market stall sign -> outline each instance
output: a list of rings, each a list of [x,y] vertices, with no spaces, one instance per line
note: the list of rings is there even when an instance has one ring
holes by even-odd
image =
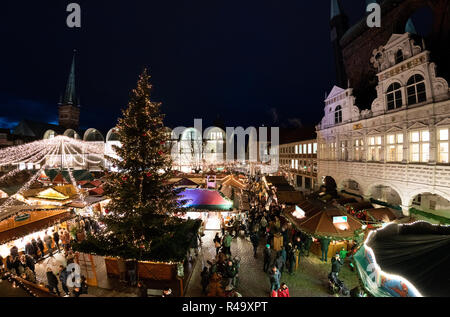
[[[14,220],[18,222],[28,220],[30,218],[30,214],[21,214],[23,215],[19,215],[14,218]]]
[[[333,224],[340,223],[347,223],[347,216],[337,216],[333,217]]]

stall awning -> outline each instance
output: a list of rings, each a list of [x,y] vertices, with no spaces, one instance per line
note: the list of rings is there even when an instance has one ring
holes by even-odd
[[[337,210],[323,210],[304,220],[298,220],[294,221],[297,228],[302,231],[317,237],[330,237],[336,240],[347,239],[352,239],[355,235],[355,231],[360,230],[362,226],[362,224],[354,218],[348,215],[344,212],[336,209]],[[345,221],[340,220],[345,218]]]
[[[21,226],[17,227],[13,229],[2,232],[0,232],[0,245],[27,235],[31,233],[45,229],[59,222],[66,221],[75,217],[76,216],[69,212],[63,212],[65,213],[58,214],[54,216],[46,218]]]

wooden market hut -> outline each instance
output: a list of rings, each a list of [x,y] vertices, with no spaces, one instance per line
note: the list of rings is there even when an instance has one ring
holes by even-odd
[[[331,210],[323,210],[303,220],[295,221],[294,224],[297,229],[317,239],[324,237],[330,238],[331,242],[328,251],[328,256],[331,257],[343,247],[348,250],[348,241],[354,239],[362,230],[362,223],[353,217],[338,209],[333,209]],[[321,247],[319,241],[315,241],[311,247],[311,252],[321,256]],[[336,219],[344,219],[341,217],[347,217],[347,222],[340,222],[336,223]]]

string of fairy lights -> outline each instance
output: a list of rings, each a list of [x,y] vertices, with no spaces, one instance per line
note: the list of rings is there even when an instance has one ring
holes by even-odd
[[[74,176],[70,167],[73,163],[72,160],[80,166],[86,166],[87,163],[94,164],[100,164],[103,160],[108,158],[104,156],[102,146],[90,144],[89,142],[77,140],[66,136],[57,136],[51,139],[40,140],[25,144],[7,148],[0,150],[0,166],[16,165],[25,164],[24,166],[31,165],[38,171],[33,173],[27,182],[20,187],[16,194],[21,194],[29,189],[46,169],[55,166],[58,161],[61,165],[61,168],[67,168],[70,180],[72,184],[75,188],[83,204],[85,204],[85,193],[78,187]],[[6,199],[4,203],[0,206],[0,214],[6,212],[8,208],[14,201],[13,195]],[[0,177],[0,181],[3,181],[18,174],[22,169],[17,167]],[[97,162],[88,158],[91,157],[96,157],[100,158]],[[40,166],[43,161],[45,161],[44,165]],[[77,160],[80,156],[82,161]]]

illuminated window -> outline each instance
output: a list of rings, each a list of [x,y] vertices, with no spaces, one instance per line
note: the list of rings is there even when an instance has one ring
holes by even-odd
[[[426,101],[426,97],[425,82],[423,76],[416,74],[409,78],[408,82],[407,83],[407,91],[408,105],[410,105]]]
[[[308,154],[311,154],[312,152],[312,145],[310,142],[308,145]]]
[[[347,142],[348,141],[341,141],[341,160],[348,160]]]
[[[412,131],[410,134],[410,158],[411,162],[428,162],[429,158],[429,146],[430,136],[428,130],[424,130],[420,131]]]
[[[381,136],[378,136],[374,137],[369,137],[368,142],[369,147],[368,148],[368,160],[371,161],[380,161],[381,155]]]
[[[386,96],[387,100],[387,110],[391,110],[402,107],[402,96],[401,87],[399,83],[392,83],[387,90]]]
[[[401,133],[397,134],[391,134],[387,135],[387,147],[386,145],[387,151],[387,158],[386,156],[387,161],[400,162],[403,160],[403,135],[404,134]]]
[[[396,53],[395,56],[395,63],[397,64],[403,61],[404,59],[403,55],[402,50],[399,49]]]
[[[340,105],[335,108],[335,124],[341,123],[342,121],[342,109]]]
[[[317,143],[313,143],[313,154],[317,154]]]
[[[305,144],[303,144],[303,154],[307,154],[307,145]]]
[[[298,160],[295,160],[295,169],[299,170],[298,169]]]
[[[298,154],[298,145],[295,145],[295,154]]]
[[[438,162],[441,163],[449,163],[449,128],[438,129]]]
[[[363,139],[358,139],[354,140],[354,160],[357,161],[362,161],[363,159],[364,144]]]

